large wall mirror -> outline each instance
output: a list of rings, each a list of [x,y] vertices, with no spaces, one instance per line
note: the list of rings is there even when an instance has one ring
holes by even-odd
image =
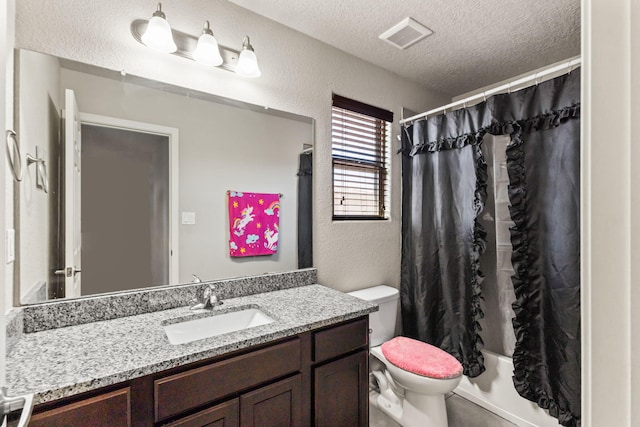
[[[313,120],[309,117],[268,109],[152,81],[27,50],[17,50],[15,58],[15,124],[23,157],[27,154],[42,161],[25,165],[23,181],[14,183],[13,211],[17,242],[14,275],[15,304],[25,304],[161,285],[193,282],[195,274],[202,281],[290,270],[311,265],[309,258],[299,262],[299,257],[311,244],[310,237],[310,171],[313,142]],[[279,194],[278,252],[269,256],[231,257],[229,248],[230,222],[227,198],[230,191]],[[306,210],[308,214],[298,216],[298,209]]]

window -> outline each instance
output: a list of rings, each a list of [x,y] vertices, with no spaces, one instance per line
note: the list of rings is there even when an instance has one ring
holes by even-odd
[[[379,220],[388,218],[389,191],[390,131],[393,113],[385,110],[342,97],[334,94],[332,112],[332,148],[333,170],[333,220]]]

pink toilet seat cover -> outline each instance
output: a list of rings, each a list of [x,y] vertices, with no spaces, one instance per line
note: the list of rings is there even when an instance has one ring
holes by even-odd
[[[398,336],[382,344],[381,349],[384,356],[390,363],[406,371],[419,375],[437,379],[446,379],[458,377],[462,372],[463,368],[456,358],[444,351],[432,345],[414,339]]]

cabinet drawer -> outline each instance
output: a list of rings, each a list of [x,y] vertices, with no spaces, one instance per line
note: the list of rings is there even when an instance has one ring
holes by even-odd
[[[231,394],[247,389],[256,385],[301,370],[301,352],[299,338],[288,342],[275,345],[225,360],[170,376],[154,381],[154,405],[155,421],[158,422]]]
[[[360,348],[368,346],[368,317],[364,317],[354,321],[327,329],[314,334],[314,362],[320,362],[347,353]]]
[[[166,425],[166,427],[199,427],[203,426],[210,427],[238,427],[239,421],[239,408],[238,397],[229,401],[206,409],[195,414]]]
[[[131,426],[130,395],[130,387],[125,388],[86,399],[33,415],[29,423],[29,427],[65,427],[72,426],[113,427],[127,427]]]

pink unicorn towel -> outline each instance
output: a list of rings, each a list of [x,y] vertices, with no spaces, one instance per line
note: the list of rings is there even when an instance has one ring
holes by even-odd
[[[278,245],[280,202],[280,194],[246,193],[234,191],[228,191],[228,202],[230,229],[229,251],[231,257],[240,257],[264,255],[270,255],[276,253]]]

